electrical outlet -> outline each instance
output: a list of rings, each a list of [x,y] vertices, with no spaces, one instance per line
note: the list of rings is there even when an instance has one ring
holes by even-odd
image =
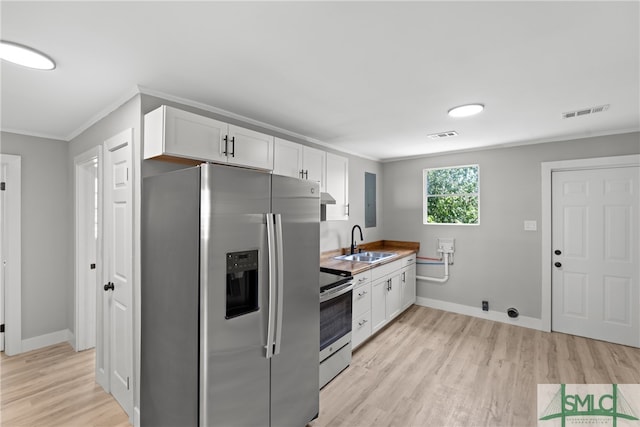
[[[482,310],[485,311],[489,311],[489,305],[488,301],[482,301]]]

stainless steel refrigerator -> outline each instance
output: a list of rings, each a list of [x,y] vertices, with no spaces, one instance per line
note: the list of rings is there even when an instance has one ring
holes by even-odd
[[[145,178],[143,182],[142,209],[141,363],[140,414],[141,426],[303,426],[318,415],[319,407],[318,353],[319,349],[319,233],[320,195],[317,183],[228,166],[207,164]]]

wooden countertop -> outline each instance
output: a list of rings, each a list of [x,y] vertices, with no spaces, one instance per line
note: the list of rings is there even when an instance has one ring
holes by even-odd
[[[350,248],[346,248],[325,252],[321,254],[320,263],[320,267],[329,268],[336,270],[346,271],[354,275],[387,263],[392,262],[398,259],[418,252],[420,247],[420,242],[413,242],[383,240],[375,242],[363,243],[357,247],[363,251],[393,252],[398,254],[398,257],[393,257],[373,264],[361,262],[336,260],[334,257],[349,253]]]

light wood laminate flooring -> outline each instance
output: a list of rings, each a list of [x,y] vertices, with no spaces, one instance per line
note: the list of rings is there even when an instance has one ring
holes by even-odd
[[[95,350],[76,352],[67,342],[42,349],[10,357],[1,352],[0,359],[0,427],[33,426],[43,427],[64,426],[95,426],[130,427],[127,415],[114,399],[95,382]]]
[[[336,426],[537,426],[537,384],[549,383],[582,384],[640,383],[640,349],[556,333],[548,333],[413,305],[394,322],[355,352],[350,367],[321,390],[320,417],[311,423],[311,427]]]
[[[417,306],[413,306],[354,353],[352,365],[320,392],[320,417],[311,423],[309,427],[407,426],[536,426],[536,392],[538,383],[640,383],[640,349],[611,344],[563,334],[543,332]],[[94,382],[94,351],[75,353],[67,343],[12,357],[0,356],[0,426],[130,426],[126,415],[115,401]]]

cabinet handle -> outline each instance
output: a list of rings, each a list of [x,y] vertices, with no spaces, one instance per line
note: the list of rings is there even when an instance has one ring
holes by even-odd
[[[235,157],[235,136],[231,138],[232,149],[231,154],[230,152],[231,157]]]
[[[345,205],[345,215],[348,216],[349,216],[349,204]]]
[[[305,170],[305,174],[304,172],[305,176],[305,179],[309,180],[308,179],[308,170]]]
[[[361,327],[368,322],[367,321],[365,318],[364,320],[363,320],[359,322],[358,321],[358,326]]]
[[[301,170],[300,169],[299,174],[300,179],[304,179],[304,170]]]
[[[362,297],[367,294],[367,291],[363,291],[359,293],[358,294],[359,299],[361,297]]]
[[[365,277],[363,277],[359,279],[358,282],[359,283],[361,283],[367,280]]]
[[[223,139],[224,143],[224,147],[223,154],[226,156],[228,156],[228,135],[225,135]]]
[[[403,283],[406,282],[406,272],[403,272],[402,275],[402,279]]]

